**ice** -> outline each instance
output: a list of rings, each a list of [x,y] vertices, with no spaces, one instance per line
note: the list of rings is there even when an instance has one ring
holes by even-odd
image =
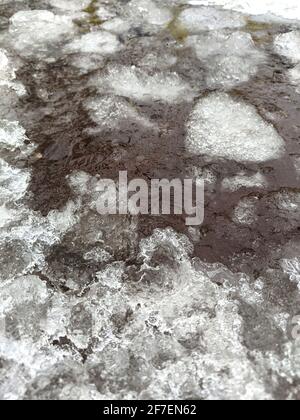
[[[300,93],[300,64],[298,64],[298,65],[288,71],[288,76],[290,80],[291,84],[296,85],[297,87],[296,89],[297,93]]]
[[[197,56],[204,63],[207,70],[207,75],[206,80],[209,88],[214,88],[224,87],[229,89],[241,83],[246,82],[257,73],[259,66],[265,61],[265,55],[255,47],[251,35],[243,32],[238,32],[217,31],[196,36],[192,36],[187,39],[187,44],[194,49]]]
[[[118,51],[122,47],[118,39],[115,35],[108,32],[102,31],[93,32],[83,35],[80,39],[76,39],[66,46],[66,51],[74,53],[94,54],[107,55],[113,54]]]
[[[1,205],[5,205],[5,203],[15,201],[15,202],[22,198],[25,194],[30,180],[30,175],[29,171],[19,169],[12,166],[0,158],[0,201]],[[0,222],[0,224],[3,220],[3,217]]]
[[[148,119],[139,114],[139,113],[126,99],[110,96],[105,96],[98,99],[90,100],[86,103],[85,107],[89,112],[93,120],[99,127],[99,129],[110,129],[118,127],[122,127],[122,124],[128,124],[128,120],[133,124],[139,124],[150,129],[158,129],[158,127]]]
[[[233,221],[239,224],[245,225],[248,226],[252,225],[257,219],[256,209],[259,202],[258,198],[254,196],[255,197],[247,197],[242,199],[234,210],[233,217]]]
[[[200,100],[196,105],[187,124],[187,129],[186,148],[189,153],[200,155],[205,155],[217,158],[221,158],[243,162],[262,162],[277,159],[284,155],[285,147],[285,143],[275,130],[273,126],[264,121],[258,114],[255,108],[250,105],[234,99],[226,93],[214,93]]]
[[[300,169],[297,145],[297,103],[291,84],[298,86],[298,60],[289,62],[272,53],[272,35],[291,30],[297,25],[256,25],[246,13],[241,14],[226,10],[243,4],[245,10],[265,11],[267,2],[227,1],[225,9],[197,7],[197,0],[125,1],[45,0],[39,5],[52,11],[30,10],[39,2],[24,0],[10,3],[2,0],[0,66],[0,156],[0,399],[9,400],[108,400],[246,400],[299,399],[300,349],[290,330],[299,305],[300,273],[299,252],[300,196],[296,177]],[[127,166],[131,155],[133,160],[131,168],[146,176],[180,176],[205,180],[207,200],[205,226],[190,229],[172,219],[98,214],[97,210],[102,194],[99,182],[120,167]],[[140,135],[159,147],[144,150],[145,142],[135,144]],[[273,112],[277,130],[260,116],[270,117]],[[288,72],[289,80],[281,78],[276,69]],[[18,90],[23,82],[27,89],[25,98]],[[128,145],[126,131],[135,134]],[[182,19],[178,29],[180,43],[173,31]],[[10,21],[9,36],[7,24],[10,15],[19,10]],[[286,3],[281,2],[281,8],[287,14]],[[40,175],[45,185],[37,187]],[[270,81],[270,90],[262,89]],[[272,10],[279,10],[274,0]],[[51,204],[47,202],[48,187]]]
[[[276,36],[274,42],[274,49],[278,54],[287,58],[296,64],[300,62],[300,31],[293,31],[287,33]]]
[[[74,12],[81,11],[90,5],[91,1],[92,0],[49,0],[49,4],[54,7],[61,10],[66,11]]]
[[[284,18],[290,20],[300,20],[300,5],[298,0],[254,0],[250,1],[240,0],[189,0],[188,3],[193,5],[216,6],[221,6],[227,9],[235,10],[246,14],[253,15],[267,15],[271,19],[274,17]]]
[[[22,96],[26,94],[26,90],[24,86],[20,83],[16,81],[15,82],[16,77],[15,70],[17,69],[17,65],[15,68],[13,65],[7,51],[2,49],[0,49],[0,87],[5,86],[13,90],[17,93],[18,96]]]
[[[0,288],[1,302],[1,315],[2,315],[11,311],[17,306],[32,303],[44,304],[48,298],[49,294],[48,293],[46,284],[41,281],[39,277],[35,276],[29,276],[25,277],[21,277],[16,280],[7,281],[1,284]]]
[[[283,259],[281,263],[282,268],[284,271],[289,277],[292,282],[297,283],[297,284],[300,291],[300,261],[298,257],[296,257],[292,259]]]
[[[122,66],[109,66],[106,74],[103,79],[99,78],[95,78],[90,82],[96,85],[100,91],[103,91],[133,99],[139,101],[147,102],[152,100],[166,102],[168,103],[190,101],[193,97],[191,89],[188,83],[181,79],[177,73],[155,73],[151,75],[144,71],[134,66],[130,67]]]
[[[101,27],[105,30],[119,35],[123,35],[127,33],[130,29],[131,28],[131,24],[127,21],[123,19],[116,17],[103,23]]]
[[[207,31],[225,29],[230,28],[235,29],[240,28],[246,25],[246,21],[244,17],[234,12],[218,9],[213,8],[199,7],[197,8],[194,7],[185,9],[181,12],[178,18],[178,23],[191,34],[196,34],[203,31]]]
[[[225,178],[222,183],[222,187],[224,190],[233,192],[237,191],[242,188],[264,188],[268,186],[268,182],[265,176],[260,173],[258,173],[252,176],[248,176],[244,173],[242,173],[230,178]]]
[[[159,4],[154,1],[150,0],[133,0],[128,3],[128,13],[129,17],[135,21],[144,21],[152,25],[163,26],[167,26],[170,21],[172,20],[173,16],[171,12],[168,8],[159,6]]]
[[[28,141],[24,128],[16,121],[12,122],[5,120],[0,120],[0,149],[5,150],[11,152],[19,152],[24,155],[26,155],[30,153],[34,150],[34,146],[26,144]]]
[[[9,33],[11,37],[11,42],[14,49],[22,56],[27,57],[38,56],[42,58],[48,57],[50,52],[48,50],[56,46],[60,41],[64,41],[68,35],[72,34],[75,28],[73,23],[71,17],[60,15],[56,15],[49,11],[43,10],[33,10],[31,11],[19,11],[11,17],[10,22]]]

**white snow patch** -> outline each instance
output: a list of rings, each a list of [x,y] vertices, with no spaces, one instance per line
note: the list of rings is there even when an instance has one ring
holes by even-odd
[[[193,154],[205,155],[233,160],[243,162],[263,162],[280,158],[285,153],[285,144],[272,125],[269,124],[259,116],[255,108],[250,105],[235,100],[225,93],[214,93],[200,100],[195,107],[187,124],[187,132],[186,145],[187,151]]]
[[[28,141],[25,130],[19,123],[15,121],[13,122],[5,120],[0,120],[0,148],[12,152],[18,151],[22,153],[20,154],[27,155],[29,154],[36,148],[32,145],[29,146],[24,143]]]

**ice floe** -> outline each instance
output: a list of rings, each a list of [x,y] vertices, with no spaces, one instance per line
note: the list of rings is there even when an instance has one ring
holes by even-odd
[[[133,124],[139,124],[150,129],[157,129],[158,127],[147,118],[140,115],[136,109],[127,101],[125,99],[112,96],[105,96],[100,98],[88,101],[85,105],[93,120],[95,122],[99,125],[99,129],[110,129],[120,127],[124,124],[128,124],[129,121]]]
[[[234,210],[233,215],[233,221],[239,224],[245,225],[248,226],[252,225],[257,219],[256,209],[259,202],[259,201],[258,197],[252,196],[254,197],[247,197],[242,199]]]
[[[296,257],[292,259],[282,259],[281,264],[282,268],[284,271],[289,277],[292,282],[297,283],[297,284],[300,291],[300,262],[299,258]]]
[[[64,11],[70,11],[72,12],[81,11],[90,5],[91,1],[92,0],[48,0],[50,5],[58,9],[60,9]]]
[[[133,66],[129,67],[125,66],[109,66],[106,74],[102,77],[93,77],[91,84],[96,85],[100,91],[102,91],[144,102],[151,101],[160,101],[170,103],[182,102],[191,100],[193,96],[192,90],[188,83],[181,79],[177,73],[159,73],[149,74],[143,70]]]
[[[10,20],[9,35],[10,33],[12,47],[23,57],[35,57],[33,56],[44,57],[51,56],[52,51],[48,51],[55,46],[61,41],[65,40],[67,36],[73,33],[75,28],[71,17],[62,15],[58,15],[46,10],[27,10],[25,11],[20,11],[13,15]]]
[[[16,79],[16,75],[15,71],[17,70],[17,65],[16,67],[12,64],[11,60],[8,55],[7,51],[0,49],[0,87],[5,86],[11,89],[16,92],[18,96],[22,96],[26,94],[26,90],[24,86],[20,83],[15,80]]]
[[[255,108],[250,105],[234,99],[226,93],[216,93],[208,96],[200,100],[196,105],[187,124],[187,132],[186,145],[187,151],[193,154],[209,156],[244,162],[262,162],[280,158],[284,154],[285,146],[283,139],[279,136],[274,127],[266,122],[260,117]]]
[[[163,7],[154,1],[150,0],[131,0],[127,6],[127,12],[130,18],[136,21],[146,21],[148,24],[160,26],[167,26],[170,21],[172,20],[173,16],[171,11],[167,7]]]
[[[223,87],[229,89],[241,83],[246,82],[257,73],[259,67],[265,60],[265,54],[257,49],[250,34],[238,31],[234,32],[224,31],[217,31],[189,37],[186,42],[188,46],[192,47],[195,51],[196,55],[204,64],[207,70],[206,80],[209,88],[216,88]]]
[[[275,50],[278,54],[287,58],[294,63],[300,63],[300,31],[292,31],[287,33],[276,36],[274,42],[274,46]]]
[[[96,31],[98,32],[93,32],[83,35],[78,39],[76,39],[66,46],[66,51],[74,53],[94,54],[105,55],[103,56],[113,54],[120,49],[121,45],[118,39],[114,34],[104,31]]]
[[[29,171],[19,169],[12,166],[0,158],[0,204],[3,205],[10,202],[16,202],[24,196],[28,187],[30,179],[30,175]]]
[[[199,8],[191,7],[193,8],[188,8],[182,11],[179,15],[177,22],[180,25],[191,34],[196,34],[203,31],[207,31],[225,29],[229,28],[234,29],[240,28],[246,25],[246,21],[244,17],[237,13],[225,10],[218,9],[214,8],[198,7]]]
[[[18,151],[23,155],[28,155],[33,151],[34,147],[33,145],[28,145],[29,140],[26,135],[25,129],[16,121],[0,120],[0,148],[7,151],[14,152]]]

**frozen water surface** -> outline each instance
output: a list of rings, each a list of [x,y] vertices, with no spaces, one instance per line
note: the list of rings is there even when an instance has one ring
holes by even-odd
[[[300,4],[298,0],[210,0],[168,0],[96,1],[74,0],[16,1],[0,0],[0,398],[6,400],[123,399],[300,400],[300,347],[293,330],[299,313],[300,294],[299,231],[300,224],[299,65]],[[117,181],[119,172],[127,169],[129,178],[197,178],[206,181],[204,225],[188,228],[182,217],[100,216],[96,207],[101,194],[98,181],[106,177]]]

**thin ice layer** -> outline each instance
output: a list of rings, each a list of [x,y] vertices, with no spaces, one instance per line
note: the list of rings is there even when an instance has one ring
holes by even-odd
[[[222,158],[243,162],[263,162],[279,158],[284,155],[285,145],[283,139],[279,136],[274,127],[263,120],[258,114],[255,108],[250,105],[235,100],[227,94],[221,93],[216,93],[208,96],[198,102],[193,111],[187,124],[187,132],[186,145],[187,151],[193,154],[211,156],[209,157]]]

